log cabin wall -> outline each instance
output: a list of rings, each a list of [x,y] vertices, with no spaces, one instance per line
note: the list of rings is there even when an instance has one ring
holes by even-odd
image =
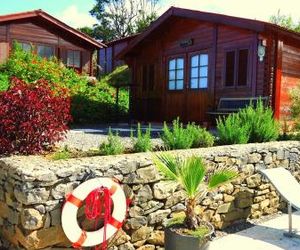
[[[282,120],[286,119],[289,120],[290,118],[290,110],[291,102],[290,95],[295,88],[299,87],[300,81],[300,46],[289,44],[283,42],[282,59],[282,76],[281,80],[280,103],[280,114],[279,118]]]
[[[259,63],[257,55],[258,35],[256,32],[224,25],[217,25],[212,23],[183,18],[173,17],[163,25],[155,30],[147,39],[137,46],[128,61],[133,73],[133,82],[131,106],[134,119],[146,121],[170,121],[178,116],[185,122],[192,121],[201,123],[209,120],[207,113],[208,110],[216,106],[220,97],[248,97],[252,96],[263,95],[264,87],[264,80],[266,60]],[[249,48],[248,63],[248,85],[243,87],[238,86],[224,87],[224,81],[225,55],[226,51],[239,48]],[[191,89],[189,85],[190,75],[190,62],[191,56],[200,52],[209,54],[208,77],[208,85],[207,89]],[[184,89],[180,90],[168,90],[168,64],[169,60],[178,57],[185,58],[185,73]],[[150,65],[154,65],[154,89],[149,89],[144,82],[143,76],[147,69]],[[191,40],[194,41],[192,45],[185,47],[181,47],[181,41]]]
[[[7,49],[7,45],[11,48],[14,41],[22,42],[27,43],[32,43],[34,46],[39,45],[46,45],[54,48],[54,53],[56,57],[66,63],[68,50],[80,51],[81,62],[79,63],[81,64],[80,68],[76,68],[77,71],[91,75],[93,74],[91,64],[92,56],[94,48],[89,48],[79,43],[76,38],[72,37],[67,37],[54,29],[50,27],[45,27],[45,25],[29,21],[25,21],[23,22],[16,22],[0,26],[0,64],[8,56]],[[4,43],[6,43],[6,47],[4,48]]]

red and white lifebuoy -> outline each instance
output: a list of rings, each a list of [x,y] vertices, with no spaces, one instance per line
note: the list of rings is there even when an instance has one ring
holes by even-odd
[[[62,217],[61,217],[63,229],[67,237],[71,242],[84,247],[89,247],[99,245],[103,243],[103,238],[104,232],[108,240],[111,237],[121,228],[126,216],[127,205],[126,201],[126,197],[120,185],[111,179],[109,178],[95,178],[87,181],[77,187],[67,199],[62,211]],[[87,232],[81,229],[77,221],[77,213],[79,208],[83,202],[86,198],[91,192],[99,187],[103,187],[107,188],[110,192],[111,198],[114,205],[114,208],[107,225],[105,233],[103,227],[96,231],[92,232]]]

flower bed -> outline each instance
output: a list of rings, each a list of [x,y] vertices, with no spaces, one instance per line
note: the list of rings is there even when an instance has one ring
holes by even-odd
[[[121,182],[125,191],[133,197],[127,220],[120,235],[114,243],[114,249],[152,249],[163,246],[163,226],[169,218],[179,215],[184,207],[183,200],[183,191],[176,185],[162,180],[153,164],[151,155],[146,153],[137,154],[73,159],[62,161],[51,161],[39,156],[21,157],[23,156],[2,158],[0,162],[0,213],[1,239],[5,247],[12,245],[27,249],[40,249],[48,247],[68,247],[70,244],[65,237],[60,224],[61,208],[63,204],[65,195],[71,191],[89,176],[105,176],[118,178]],[[197,212],[202,214],[205,219],[212,222],[219,229],[224,228],[239,220],[249,218],[258,218],[263,215],[275,213],[281,205],[280,199],[272,186],[256,172],[259,167],[273,168],[279,166],[287,168],[300,180],[300,173],[299,161],[300,157],[300,142],[289,141],[268,143],[214,147],[212,148],[171,151],[178,156],[185,157],[193,155],[202,156],[209,167],[232,166],[238,169],[240,177],[232,183],[219,188],[218,192],[212,194],[197,207]]]

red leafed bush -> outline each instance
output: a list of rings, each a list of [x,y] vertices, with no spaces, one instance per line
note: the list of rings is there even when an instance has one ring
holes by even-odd
[[[68,124],[71,120],[70,109],[70,99],[66,90],[61,88],[56,87],[53,91],[46,80],[40,80],[33,84],[28,84],[14,77],[11,82],[11,88],[4,92],[0,93],[0,154],[32,154],[39,153],[50,148],[55,143],[63,139],[68,128]]]

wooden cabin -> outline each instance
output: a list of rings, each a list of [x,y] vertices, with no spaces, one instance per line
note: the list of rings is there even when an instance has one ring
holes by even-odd
[[[78,72],[93,75],[92,58],[94,51],[106,46],[104,44],[100,43],[81,32],[69,26],[41,10],[36,10],[34,11],[18,13],[0,16],[0,63],[4,62],[7,58],[14,42],[17,41],[21,45],[24,50],[29,50],[33,47],[35,52],[41,56],[47,58],[54,56],[61,60],[68,67],[73,68]]]
[[[184,121],[206,122],[212,120],[209,112],[217,109],[220,98],[235,99],[256,97],[260,96],[268,98],[270,104],[274,110],[274,116],[278,119],[284,119],[289,113],[290,101],[289,94],[296,86],[300,80],[300,34],[266,22],[172,7],[155,22],[144,32],[131,41],[127,47],[119,53],[118,57],[126,61],[132,70],[131,109],[133,119],[143,121],[170,121],[178,116]]]
[[[106,47],[101,48],[99,51],[98,60],[98,64],[101,68],[99,73],[104,74],[110,73],[117,67],[125,64],[125,62],[119,58],[116,57],[122,50],[128,46],[128,44],[138,35],[132,35],[130,36],[118,39],[105,43]]]

